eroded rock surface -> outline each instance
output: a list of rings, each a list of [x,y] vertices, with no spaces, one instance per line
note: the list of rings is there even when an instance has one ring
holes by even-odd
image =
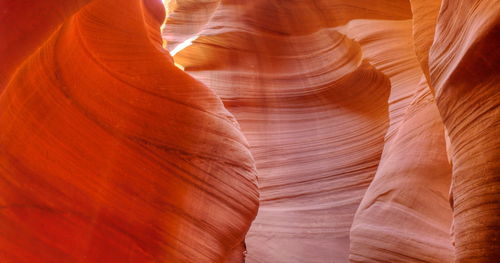
[[[172,23],[171,30],[167,19],[165,39],[171,42],[175,60],[189,73],[215,91],[241,124],[257,163],[261,197],[259,213],[247,237],[249,262],[348,262],[347,247],[352,262],[450,262],[471,260],[461,254],[478,255],[485,252],[484,262],[494,262],[496,245],[470,245],[477,240],[496,239],[498,209],[493,201],[499,191],[495,185],[498,161],[494,161],[498,118],[498,52],[492,46],[498,42],[498,8],[493,1],[370,1],[235,1],[223,0],[193,11],[188,8],[173,9],[171,17],[189,17],[189,11],[207,15],[195,22],[198,32],[191,31],[193,23]],[[473,215],[466,216],[457,205],[455,193],[478,188],[478,211],[489,216],[470,225]],[[464,169],[481,168],[476,175],[477,185],[450,186],[457,177],[470,178],[455,161],[460,157]],[[373,73],[386,78],[390,84],[371,89]],[[457,79],[466,78],[459,93],[447,80],[456,74]],[[488,225],[481,237],[469,237],[474,226]],[[474,137],[484,133],[490,142],[474,146]],[[189,36],[172,38],[172,30],[189,32]],[[369,91],[370,101],[362,100],[361,90]],[[192,1],[178,1],[183,6],[196,6]],[[376,119],[359,119],[371,113],[376,113]],[[371,71],[360,71],[360,65],[369,65]],[[347,109],[368,107],[348,114]],[[474,91],[476,82],[485,91]],[[360,170],[364,163],[376,166]],[[446,86],[449,90],[447,96],[440,93]],[[455,145],[464,145],[459,154]],[[465,207],[466,199],[462,197],[460,206]],[[347,81],[354,73],[356,81]],[[338,45],[339,36],[345,43]],[[462,63],[462,56],[470,60]],[[465,74],[459,73],[461,64]]]
[[[160,26],[164,17],[163,6],[155,1],[96,0],[87,4],[62,20],[16,70],[0,98],[0,262],[223,262],[235,248],[240,246],[257,210],[258,198],[255,167],[246,142],[236,123],[213,92],[173,65],[171,57],[161,47]],[[38,10],[50,14],[52,9]]]
[[[49,0],[45,1],[0,1],[0,198],[0,262],[155,262],[224,263],[423,262],[497,262],[500,257],[500,220],[499,113],[500,67],[499,36],[500,6],[495,0],[292,0],[147,0]]]

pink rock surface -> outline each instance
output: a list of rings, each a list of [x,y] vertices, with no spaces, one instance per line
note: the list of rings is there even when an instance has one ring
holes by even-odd
[[[450,262],[497,262],[500,257],[500,171],[499,160],[500,50],[500,5],[495,0],[152,0],[54,0],[38,1],[0,0],[0,263],[107,262],[239,263]]]
[[[453,1],[443,0],[437,21],[434,41],[429,54],[429,62],[431,85],[434,89],[437,105],[450,138],[450,152],[453,168],[452,194],[453,198],[453,223],[456,262],[497,262],[500,257],[500,197],[500,130],[499,126],[500,100],[500,53],[498,46],[500,35],[500,6],[497,1]]]
[[[200,32],[193,32],[179,23],[174,23],[172,29],[190,31],[183,46],[167,32],[164,39],[173,41],[174,59],[189,73],[213,89],[241,124],[257,163],[261,197],[259,213],[247,236],[248,262],[347,262],[349,246],[351,262],[450,262],[461,259],[461,250],[453,244],[453,218],[457,219],[457,208],[452,205],[457,186],[450,190],[452,178],[460,175],[461,168],[454,163],[456,136],[448,133],[455,128],[445,118],[458,119],[485,115],[482,130],[478,123],[470,123],[467,128],[477,133],[497,134],[499,129],[488,122],[498,120],[498,75],[494,70],[498,57],[482,58],[485,50],[495,53],[491,45],[499,38],[497,33],[498,15],[492,1],[446,2],[427,0],[385,2],[301,1],[222,1],[200,13],[209,14],[196,22]],[[487,114],[469,108],[475,114],[453,113],[447,118],[449,105],[441,106],[438,81],[445,82],[462,56],[473,49],[476,40],[491,44],[470,55],[472,61],[479,59],[487,72],[480,75],[481,68],[467,64],[479,76],[469,76],[469,82],[485,78],[489,99],[484,108]],[[487,174],[481,190],[495,192],[489,203],[499,191],[494,184],[497,161],[493,161],[495,140],[490,137],[485,159],[480,159]],[[363,167],[362,162],[376,164],[373,168],[363,170],[364,176],[349,175],[349,183],[345,184],[345,167]],[[373,90],[366,86],[371,74],[386,76],[390,86],[382,85]],[[496,237],[495,216],[491,215],[483,223],[491,225],[484,237]],[[381,113],[369,123],[358,119],[370,111]],[[189,9],[172,10],[171,17],[189,17]],[[356,100],[361,89],[370,91],[371,101]],[[371,110],[347,114],[345,109],[369,106]],[[358,81],[337,83],[353,73]],[[370,71],[359,72],[359,64],[370,64]],[[498,214],[498,208],[483,208],[484,213]],[[364,127],[378,129],[378,133],[363,133]],[[377,101],[381,92],[385,92],[386,103]],[[451,15],[457,9],[468,19]],[[381,107],[387,107],[387,115],[383,116]],[[338,45],[339,35],[346,44]],[[464,223],[467,232],[473,224]],[[481,32],[485,32],[488,41],[482,39]],[[380,136],[385,129],[383,143]],[[361,197],[361,205],[354,211]],[[494,256],[485,256],[492,262]],[[367,182],[372,183],[366,192]]]

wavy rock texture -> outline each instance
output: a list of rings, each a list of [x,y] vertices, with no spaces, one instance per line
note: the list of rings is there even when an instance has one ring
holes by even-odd
[[[413,42],[415,46],[415,52],[421,65],[422,70],[426,77],[428,83],[430,83],[429,68],[429,51],[433,42],[437,18],[442,0],[410,0],[413,17]]]
[[[351,231],[350,262],[453,262],[453,251],[449,232],[451,224],[451,210],[448,200],[451,173],[451,169],[447,159],[443,126],[434,101],[423,77],[421,84],[416,91],[412,102],[408,107],[402,123],[397,132],[391,145],[384,148],[383,156],[375,177],[365,195],[356,214]]]
[[[186,40],[194,37],[203,27],[208,21],[217,7],[220,0],[197,0],[193,1],[187,0],[172,0],[168,1],[164,0],[169,12],[173,12],[167,16],[165,23],[169,25],[162,30],[163,37],[168,43],[168,48],[171,50]]]
[[[437,105],[450,138],[450,148],[453,167],[453,182],[452,186],[454,225],[455,253],[457,262],[497,262],[500,257],[500,197],[500,135],[499,123],[500,103],[500,76],[498,72],[500,65],[500,53],[498,46],[500,35],[500,6],[497,1],[453,1],[443,0],[437,22],[434,42],[429,52],[430,75],[432,86],[435,91]]]
[[[333,27],[355,18],[408,18],[403,15],[390,15],[390,11],[400,14],[410,7],[402,1],[397,10],[384,5],[385,14],[380,14],[376,8],[370,12],[359,11],[359,6],[344,5],[340,2],[297,1],[293,3],[223,1],[191,45],[176,53],[175,60],[188,72],[215,90],[230,111],[235,115],[248,139],[259,170],[259,187],[261,195],[261,207],[246,240],[248,248],[248,262],[327,262],[332,259],[336,262],[346,262],[348,257],[349,229],[356,209],[374,173],[379,160],[389,119],[387,115],[389,83],[382,73],[374,68],[368,61],[385,70],[395,84],[390,98],[391,120],[396,125],[411,97],[406,90],[416,87],[421,74],[418,62],[413,52],[412,42],[404,39],[408,44],[388,58],[373,48],[368,47],[369,55],[365,54],[364,45],[371,46],[369,39],[389,33],[395,38],[411,37],[411,20],[382,22],[372,21],[384,25],[382,30],[360,38],[368,39],[353,41],[340,33],[342,29]],[[355,29],[348,28],[349,32],[374,26],[362,20],[351,21]],[[270,30],[264,27],[270,24],[267,17],[279,17]],[[336,17],[334,11],[341,6],[350,10]],[[390,66],[395,58],[403,67]],[[314,15],[319,10],[325,10],[324,16]],[[395,32],[388,30],[395,25]],[[403,64],[410,59],[411,65]],[[303,26],[298,26],[298,21],[302,21]]]
[[[163,0],[135,0],[74,0],[18,1],[0,1],[0,200],[0,262],[187,262],[200,263],[429,262],[497,262],[500,254],[500,215],[499,116],[500,56],[498,51],[500,7],[494,0],[250,0]]]
[[[347,258],[348,246],[348,233],[353,214],[375,170],[383,144],[383,136],[387,127],[387,100],[389,81],[365,61],[351,59],[360,55],[358,46],[338,33],[319,31],[308,38],[316,37],[321,46],[304,46],[305,37],[284,37],[251,35],[238,32],[231,32],[216,40],[217,36],[200,37],[195,44],[181,51],[176,60],[201,81],[214,88],[227,107],[238,119],[251,147],[259,172],[260,204],[262,208],[247,237],[248,262],[293,262],[308,257],[311,262],[319,262],[332,257]],[[343,54],[336,60],[304,71],[302,67],[303,60],[318,61],[328,52]],[[252,45],[228,52],[222,47],[211,45],[213,40],[231,43],[252,43]],[[192,58],[200,58],[202,54],[214,54],[208,58],[196,60],[196,65],[183,62]],[[221,57],[233,60],[234,64],[217,63]],[[309,48],[319,51],[311,57]],[[352,142],[346,148],[342,143],[346,141]],[[303,81],[306,75],[309,79],[309,83]],[[217,79],[228,79],[218,83]],[[354,85],[357,89],[347,89]],[[231,70],[238,67],[237,73]],[[385,89],[386,93],[378,92]]]
[[[419,84],[422,73],[412,45],[411,24],[411,20],[353,20],[344,26],[337,27],[337,29],[360,44],[363,52],[363,56],[381,72],[389,78],[391,83],[391,89],[390,96],[388,100],[389,106],[389,116],[390,126],[387,132],[385,140],[385,148],[389,147],[393,138],[397,132],[409,104]]]
[[[161,3],[153,1],[96,0],[83,7],[75,5],[70,8],[74,13],[63,20],[49,9],[38,10],[50,20],[60,22],[49,35],[17,69],[0,97],[0,254],[1,262],[219,262],[241,260],[244,254],[231,251],[242,251],[242,241],[256,212],[258,199],[254,162],[236,123],[213,92],[174,66],[170,57],[161,47],[160,27],[164,14]]]
[[[89,2],[89,0],[62,0],[40,1],[10,1],[4,0],[0,2],[1,11],[0,20],[0,34],[1,38],[0,45],[0,92],[2,91],[6,83],[19,65],[44,42],[57,27],[66,19],[74,13],[80,8]]]
[[[247,236],[248,262],[346,262],[348,242],[351,262],[447,262],[472,260],[459,254],[483,249],[485,263],[497,259],[492,251],[498,250],[495,245],[479,245],[482,249],[471,247],[472,241],[464,241],[455,250],[452,235],[453,217],[457,228],[457,187],[454,183],[450,198],[450,179],[466,175],[457,164],[456,145],[469,144],[470,152],[481,158],[480,149],[486,150],[486,158],[468,162],[470,167],[482,168],[485,172],[476,172],[478,183],[464,188],[479,187],[478,197],[484,194],[492,197],[477,198],[494,206],[477,208],[480,212],[489,215],[487,219],[476,221],[477,227],[487,225],[484,235],[475,239],[468,236],[474,225],[466,222],[474,217],[461,214],[463,239],[495,240],[497,233],[498,209],[493,201],[499,191],[495,184],[495,164],[497,127],[492,124],[498,119],[498,78],[494,71],[498,58],[483,58],[486,51],[496,54],[491,44],[497,39],[498,12],[492,1],[461,1],[451,3],[431,0],[356,2],[332,1],[224,1],[208,6],[196,5],[191,1],[175,1],[185,8],[173,9],[170,17],[189,17],[189,23],[167,22],[164,34],[176,61],[189,73],[214,90],[241,124],[257,163],[261,197],[259,213]],[[489,98],[482,108],[486,114],[469,107],[470,114],[456,105],[475,103],[470,96],[460,97],[452,90],[443,103],[439,88],[459,62],[460,56],[469,53],[477,40],[483,43],[464,66],[469,72],[469,82],[484,78],[485,94],[472,92],[478,98]],[[447,133],[458,129],[477,134],[488,133],[490,143],[472,147],[473,135]],[[366,76],[373,74],[387,76],[391,87],[370,88]],[[359,122],[359,116],[367,116],[370,110],[356,111],[356,115],[346,114],[343,110],[361,105],[370,107],[377,116],[374,120]],[[369,162],[376,165],[380,159],[380,165],[363,170],[364,176],[344,172],[346,167],[353,171]],[[361,90],[367,90],[374,97],[370,102],[357,99]],[[463,16],[473,16],[465,20],[451,15],[454,10],[461,10]],[[369,65],[371,71],[360,71],[360,67],[345,67],[351,65]],[[388,94],[387,102],[379,101],[379,91]],[[370,133],[360,132],[363,126],[378,130]],[[376,174],[365,195],[365,188],[376,170]],[[380,144],[381,132],[385,127],[384,144]],[[353,73],[359,81],[346,82]],[[363,194],[363,199],[354,216],[354,209]],[[340,46],[335,40],[342,37],[346,43]],[[485,74],[474,63],[484,65]],[[467,128],[458,123],[465,118]],[[470,158],[468,153],[462,153],[462,159]],[[187,6],[196,6],[201,9],[190,10]],[[483,118],[480,126],[474,118]],[[382,111],[380,107],[387,107],[387,115]],[[461,239],[455,228],[455,239]],[[184,36],[175,32],[190,32]],[[352,224],[350,234],[345,230]],[[194,24],[200,32],[193,32]]]
[[[413,48],[412,20],[391,21],[355,20],[340,29],[363,45],[363,55],[391,79],[391,95],[389,99],[389,118],[391,124],[386,136],[382,159],[374,179],[364,197],[352,225],[350,236],[350,262],[368,262],[376,260],[391,262],[450,262],[453,258],[449,232],[451,224],[451,211],[448,199],[451,171],[447,158],[443,126],[430,90],[427,85]]]

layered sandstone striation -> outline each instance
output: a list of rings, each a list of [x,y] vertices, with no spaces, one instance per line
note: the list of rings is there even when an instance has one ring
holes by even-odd
[[[500,256],[500,179],[499,154],[500,54],[498,50],[500,7],[494,0],[169,0],[51,0],[43,1],[0,1],[0,262],[184,262],[257,263],[390,262],[496,262]]]
[[[367,18],[391,17],[400,18],[410,15],[408,4],[395,5],[388,2],[369,13],[360,11],[361,6],[345,5],[348,11],[334,14],[338,8],[344,6],[347,2],[323,3],[321,8],[311,1],[297,1],[288,4],[264,1],[222,1],[212,15],[211,19],[189,45],[178,52],[174,49],[175,59],[186,71],[213,89],[220,96],[228,110],[234,114],[249,142],[259,173],[260,211],[247,236],[248,262],[322,262],[334,258],[339,261],[347,261],[349,250],[349,230],[355,211],[376,170],[384,143],[384,136],[389,125],[387,105],[390,92],[390,80],[365,59],[360,44],[334,29],[354,17]],[[321,9],[326,10],[323,16],[314,15]]]
[[[171,10],[172,23],[167,20],[164,36],[175,59],[186,71],[213,89],[240,123],[256,161],[261,195],[259,213],[247,236],[248,262],[348,262],[402,262],[467,262],[476,257],[486,262],[495,262],[498,209],[496,205],[498,170],[497,164],[498,104],[498,54],[493,43],[498,43],[498,6],[492,1],[370,1],[238,1],[222,0],[207,7],[188,1],[176,0],[180,6],[198,6],[194,12],[185,7]],[[367,85],[371,74],[381,75],[390,85],[380,85],[374,93]],[[475,202],[465,205],[467,197],[476,188]],[[178,23],[177,17],[188,17],[193,12],[190,23]],[[450,85],[449,75],[467,79]],[[364,96],[362,91],[369,91],[370,101],[356,100]],[[359,106],[370,106],[368,111],[350,111]],[[376,119],[361,119],[368,113],[377,113]],[[482,226],[480,236],[471,237],[472,231]],[[360,65],[368,65],[371,69],[360,74]],[[441,94],[442,86],[448,87],[448,95]],[[346,82],[353,73],[358,81]],[[345,38],[345,44],[338,44],[337,38]],[[490,140],[480,143],[475,137],[485,135],[481,140]],[[457,73],[461,64],[465,74]],[[174,32],[189,32],[185,37]],[[457,177],[462,179],[460,186],[456,184]],[[379,102],[382,92],[386,98]],[[467,55],[468,62],[460,62]],[[370,127],[370,134],[362,127]],[[369,168],[362,163],[376,165]],[[199,31],[192,32],[195,24]],[[465,165],[457,165],[458,159]]]
[[[164,17],[163,6],[156,1],[95,0],[84,6],[74,6],[75,12],[59,20],[50,18],[53,8],[37,10],[58,23],[19,65],[3,90],[0,100],[0,262],[222,262],[232,251],[241,248],[245,234],[256,213],[258,202],[255,165],[244,138],[235,121],[212,91],[173,65],[171,57],[161,48],[160,26]],[[13,21],[12,35],[27,21]]]
[[[500,6],[497,1],[457,1],[443,0],[436,24],[434,40],[429,53],[430,83],[434,90],[437,105],[450,140],[450,153],[453,169],[452,195],[453,199],[453,231],[456,261],[461,262],[496,262],[500,257],[500,197],[500,129],[499,125],[500,105],[500,52],[498,45],[500,38]]]

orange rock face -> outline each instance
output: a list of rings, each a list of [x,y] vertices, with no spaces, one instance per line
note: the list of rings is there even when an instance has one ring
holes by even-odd
[[[495,1],[453,1],[443,0],[437,22],[434,42],[429,53],[429,62],[431,85],[434,89],[437,105],[450,138],[450,151],[453,167],[453,183],[452,181],[455,256],[458,262],[496,262],[500,257],[500,197],[500,138],[499,134],[500,96],[500,52],[498,48],[500,37],[500,5]]]
[[[0,262],[221,262],[241,243],[257,211],[258,197],[254,162],[236,122],[213,92],[174,66],[170,57],[161,47],[160,26],[164,16],[163,6],[155,1],[106,1],[92,1],[66,18],[18,67],[0,96],[0,171],[1,177]]]
[[[293,0],[163,0],[47,0],[43,1],[0,1],[0,227],[0,262],[145,262],[234,263],[413,262],[498,262],[500,254],[499,78],[500,5],[492,0]]]

